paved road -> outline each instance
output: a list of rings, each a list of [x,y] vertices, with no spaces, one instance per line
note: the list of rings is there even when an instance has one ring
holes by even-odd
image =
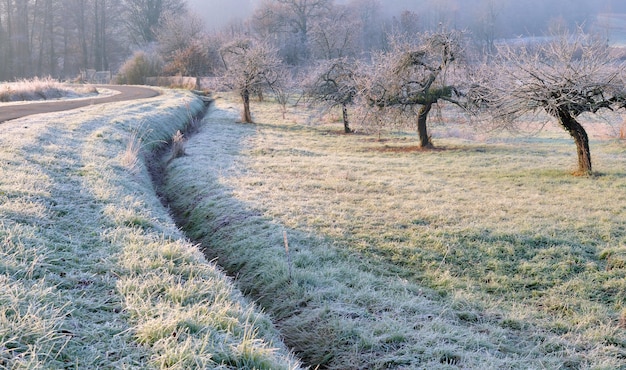
[[[43,113],[54,112],[73,109],[90,105],[130,100],[141,99],[157,96],[159,92],[153,89],[145,87],[118,85],[107,85],[102,87],[113,90],[120,91],[120,94],[100,98],[96,97],[88,99],[52,101],[48,102],[39,102],[31,104],[23,104],[3,106],[0,105],[0,123],[6,121],[19,118],[30,115]]]

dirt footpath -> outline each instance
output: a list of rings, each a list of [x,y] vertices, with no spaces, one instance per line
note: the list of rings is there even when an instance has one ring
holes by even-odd
[[[95,97],[86,99],[66,100],[43,102],[38,102],[31,104],[24,104],[0,106],[0,123],[6,121],[19,118],[30,115],[68,110],[82,107],[90,105],[148,98],[159,95],[159,91],[146,87],[118,85],[107,85],[101,87],[121,92],[118,94],[101,98]]]

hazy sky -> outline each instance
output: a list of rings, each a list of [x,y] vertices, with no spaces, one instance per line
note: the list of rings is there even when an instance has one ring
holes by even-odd
[[[208,30],[221,27],[236,19],[245,19],[250,16],[255,8],[263,0],[187,0],[190,10],[206,21]],[[415,5],[416,0],[381,0],[384,10],[388,13],[395,13],[407,8],[420,8]],[[346,0],[335,0],[335,3],[346,3]]]
[[[234,19],[245,19],[251,14],[255,6],[261,0],[188,0],[188,4],[191,11],[199,16],[206,21],[208,30],[210,30],[224,26]]]
[[[499,12],[501,17],[511,16],[508,20],[500,19],[502,29],[516,25],[521,29],[528,29],[532,32],[535,28],[546,25],[548,19],[563,15],[575,22],[584,22],[589,23],[590,19],[582,19],[591,12],[626,11],[626,6],[624,0],[561,0],[557,1],[533,0],[512,0],[495,3],[505,7]],[[187,0],[190,10],[201,17],[206,23],[208,32],[220,28],[235,20],[246,20],[263,0]],[[380,0],[385,16],[396,15],[403,9],[409,9],[421,12],[428,8],[439,9],[458,9],[461,4],[473,3],[479,4],[484,2],[480,0]],[[456,14],[464,18],[476,16],[475,10],[470,12],[466,10]],[[335,0],[335,3],[345,3],[349,0]],[[568,4],[573,6],[562,6]]]

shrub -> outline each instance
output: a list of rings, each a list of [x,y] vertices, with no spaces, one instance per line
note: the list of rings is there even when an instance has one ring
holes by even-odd
[[[203,46],[197,43],[193,43],[183,49],[181,49],[174,52],[171,58],[163,69],[165,75],[192,76],[200,76],[209,74],[211,72],[209,67],[210,63],[207,52]]]
[[[161,59],[156,55],[147,53],[143,51],[139,51],[134,53],[132,57],[125,62],[120,69],[116,78],[117,83],[124,84],[133,84],[138,85],[145,84],[147,77],[159,75],[161,70]]]

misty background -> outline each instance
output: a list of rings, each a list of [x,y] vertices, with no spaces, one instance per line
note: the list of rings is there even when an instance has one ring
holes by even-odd
[[[388,35],[393,32],[414,33],[443,28],[464,30],[480,54],[492,52],[495,41],[526,36],[543,36],[555,29],[574,29],[579,26],[599,34],[614,46],[626,45],[626,3],[622,0],[438,0],[323,0],[305,3],[300,0],[5,0],[0,2],[0,81],[6,81],[37,76],[50,76],[62,79],[72,79],[87,70],[110,71],[114,74],[140,51],[157,57],[155,71],[162,75],[214,75],[219,62],[217,51],[224,40],[237,34],[270,40],[285,63],[294,66],[310,64],[316,60],[342,56],[354,57],[387,47]],[[302,4],[309,4],[304,17],[297,13]]]
[[[534,34],[545,31],[548,20],[561,18],[572,24],[595,23],[598,15],[604,15],[614,13],[626,13],[626,2],[619,0],[553,0],[549,1],[541,0],[505,0],[495,1],[473,0],[380,0],[381,9],[386,17],[398,16],[403,10],[409,10],[422,14],[431,21],[438,21],[442,18],[450,22],[452,27],[459,28],[467,27],[478,18],[485,17],[485,13],[489,7],[493,7],[500,18],[498,22],[504,36]],[[191,10],[201,16],[206,23],[208,29],[218,29],[227,25],[232,22],[241,21],[251,16],[255,8],[261,4],[264,0],[188,0],[189,6]],[[350,0],[337,0],[336,4],[347,4]],[[603,21],[611,21],[604,17]],[[624,26],[620,24],[611,26]]]

